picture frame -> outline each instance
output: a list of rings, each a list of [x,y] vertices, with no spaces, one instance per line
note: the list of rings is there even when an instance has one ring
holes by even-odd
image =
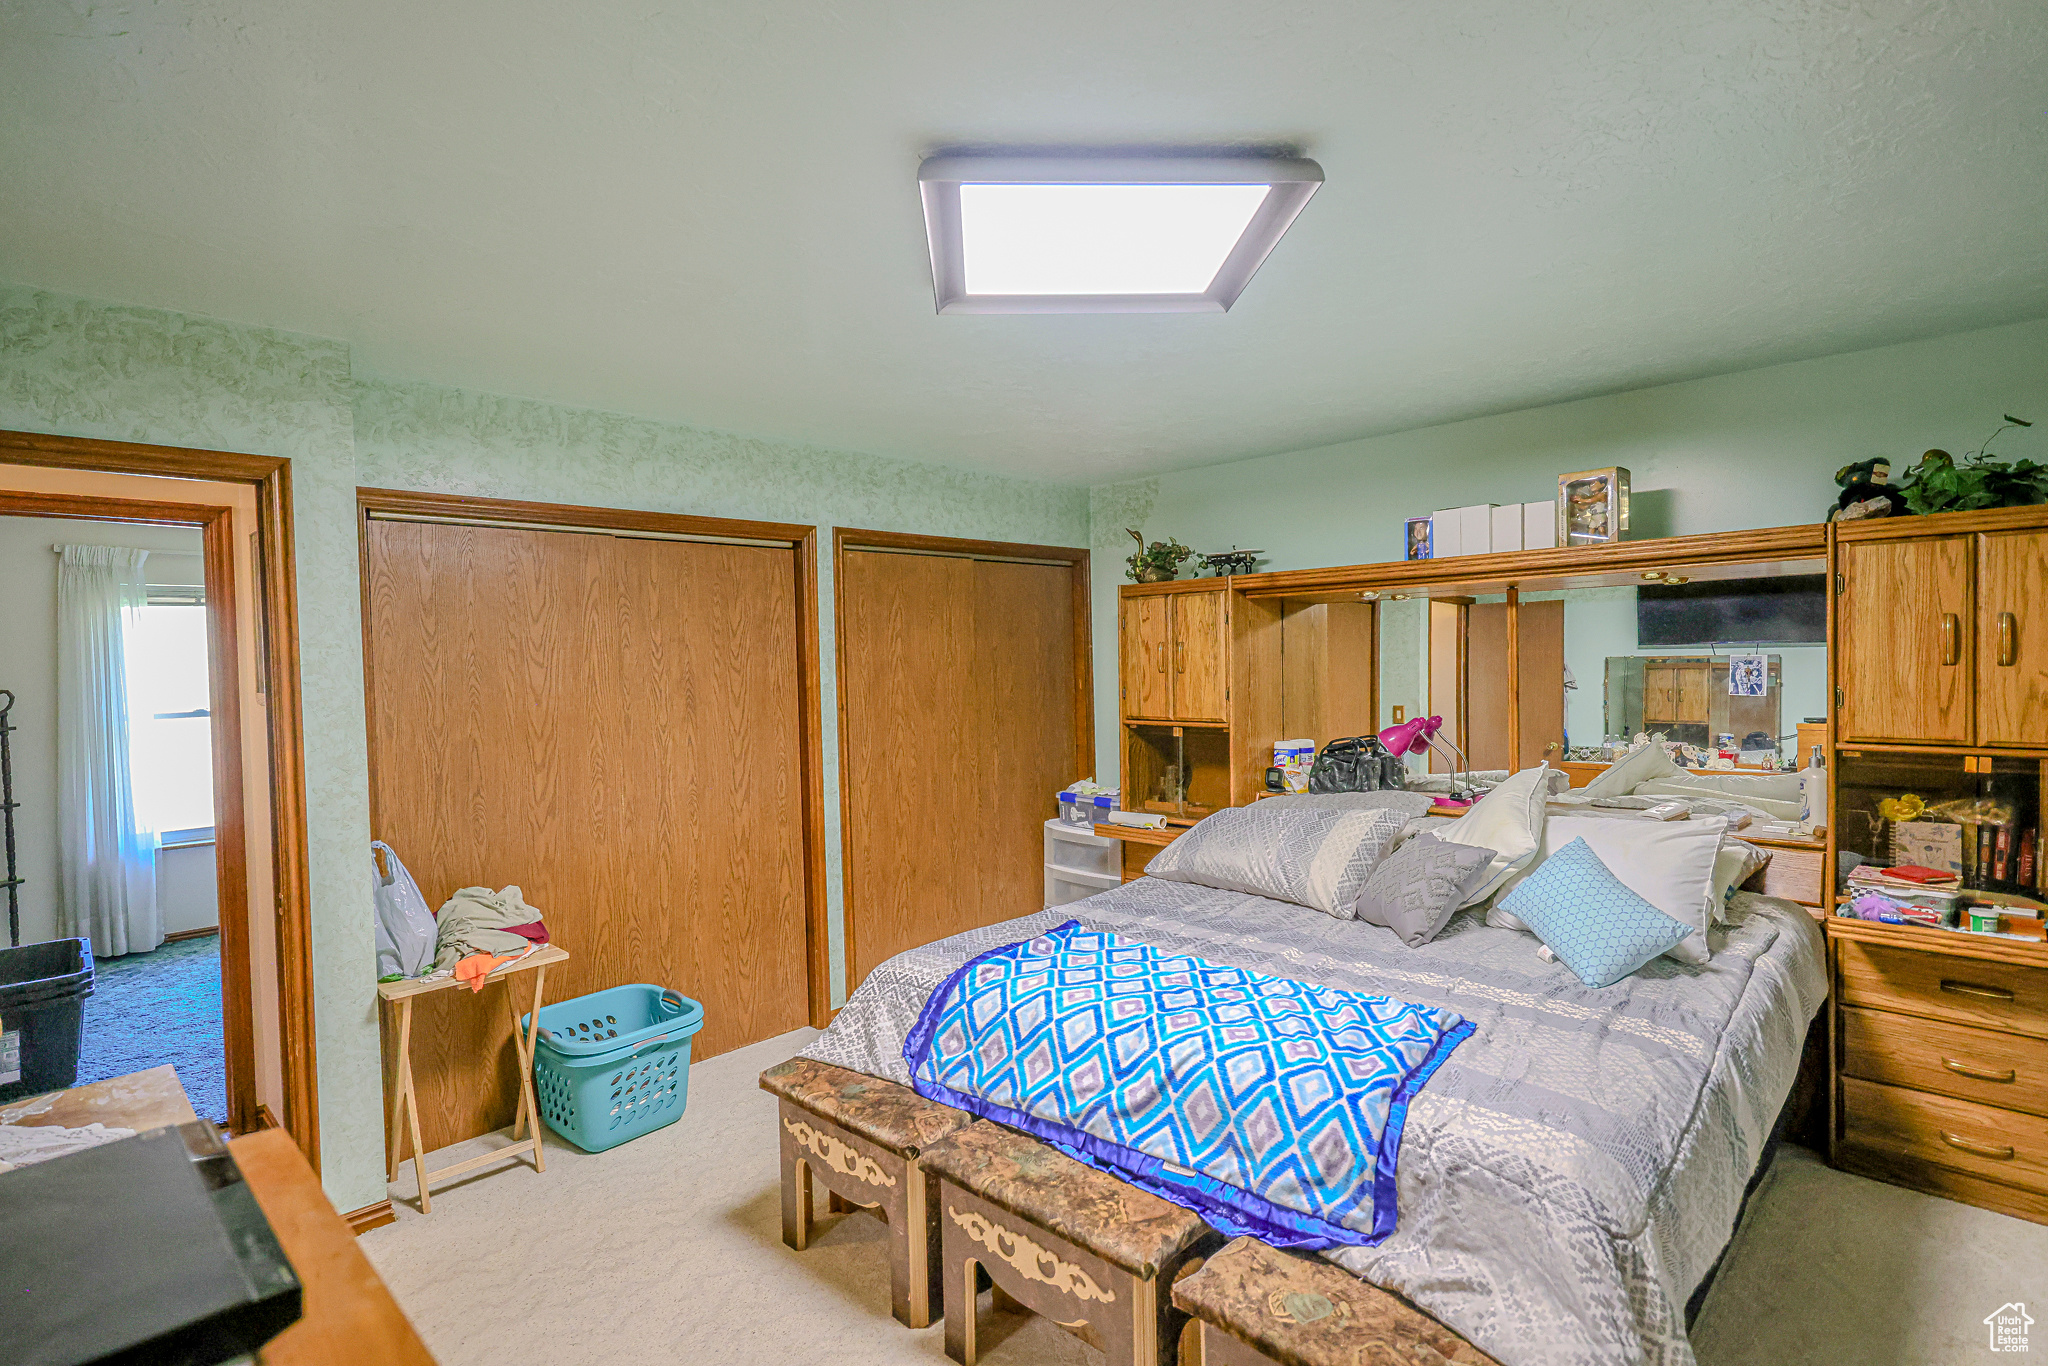
[[[1630,471],[1626,467],[1611,467],[1559,475],[1557,507],[1557,546],[1605,544],[1623,539],[1629,527]]]
[[[1729,655],[1728,691],[1730,696],[1763,698],[1768,694],[1770,672],[1768,656],[1760,654]]]
[[[1434,559],[1434,553],[1432,525],[1434,519],[1430,516],[1406,518],[1404,525],[1404,558],[1409,561]]]

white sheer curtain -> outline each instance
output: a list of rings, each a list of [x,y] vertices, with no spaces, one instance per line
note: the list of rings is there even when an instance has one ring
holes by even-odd
[[[119,547],[62,545],[58,576],[59,934],[89,938],[96,957],[151,951],[164,941],[155,888],[156,833],[138,819],[131,781],[131,732],[124,639],[148,600],[142,566],[149,552]]]

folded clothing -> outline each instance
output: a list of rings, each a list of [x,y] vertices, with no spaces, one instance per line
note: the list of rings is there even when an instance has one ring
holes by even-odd
[[[538,925],[543,917],[539,910],[526,903],[517,884],[495,891],[487,887],[466,887],[457,891],[440,909],[436,917],[437,931],[436,972],[452,971],[463,959],[479,953],[500,955],[520,953],[536,942],[546,942],[524,932]]]

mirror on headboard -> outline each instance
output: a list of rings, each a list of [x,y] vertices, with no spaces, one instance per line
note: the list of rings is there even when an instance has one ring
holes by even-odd
[[[1727,748],[1745,765],[1802,767],[1810,757],[1799,744],[1799,726],[1823,724],[1827,709],[1824,574],[1741,577],[1695,573],[1678,583],[1572,589],[1556,594],[1563,606],[1565,731],[1571,748],[1582,753],[1647,732],[1706,748]]]
[[[1729,748],[1744,766],[1807,764],[1827,716],[1825,561],[1808,551],[1755,562],[1683,564],[1676,541],[1668,568],[1582,566],[1518,575],[1514,586],[1483,576],[1494,556],[1444,562],[1442,582],[1420,582],[1410,569],[1400,587],[1319,585],[1281,603],[1279,736],[1324,742],[1369,733],[1421,714],[1444,718],[1442,736],[1463,751],[1462,768],[1485,771],[1586,759],[1645,730],[1708,748]],[[1408,760],[1413,770],[1449,771],[1454,761],[1437,753]]]

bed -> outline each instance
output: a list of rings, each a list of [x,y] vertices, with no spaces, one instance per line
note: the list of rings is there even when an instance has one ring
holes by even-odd
[[[1164,949],[1265,972],[1452,1009],[1478,1025],[1410,1106],[1399,1159],[1399,1227],[1384,1243],[1325,1253],[1346,1270],[1408,1298],[1510,1366],[1692,1362],[1684,1308],[1729,1239],[1744,1193],[1795,1078],[1808,1025],[1825,998],[1822,934],[1803,907],[1739,892],[1711,936],[1712,960],[1695,968],[1661,957],[1611,988],[1588,989],[1523,931],[1487,927],[1479,909],[1460,911],[1431,943],[1409,949],[1385,928],[1258,896],[1148,877],[1056,909],[975,930],[901,954],[875,969],[805,1056],[908,1085],[902,1045],[934,989],[972,956],[1074,920]]]

